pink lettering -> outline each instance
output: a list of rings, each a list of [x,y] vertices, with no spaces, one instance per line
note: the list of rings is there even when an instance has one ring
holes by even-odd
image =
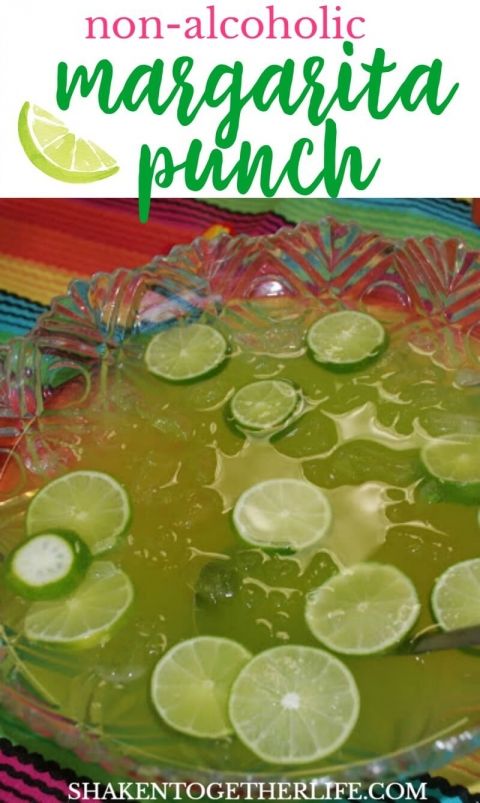
[[[246,17],[242,22],[241,29],[242,35],[249,39],[256,39],[262,36],[264,28],[263,22],[257,17]],[[256,27],[256,33],[249,32],[248,28],[252,27],[249,23],[253,22]]]
[[[300,38],[304,39],[308,39],[312,38],[316,35],[317,31],[317,24],[313,18],[309,17],[302,17],[297,19],[294,26],[295,34]],[[307,26],[309,26],[309,32],[305,32],[305,25],[302,23],[307,23]]]
[[[85,19],[88,24],[88,35],[84,38],[90,39],[94,39],[98,38],[103,39],[109,39],[110,37],[108,33],[108,20],[104,17],[89,17]],[[100,36],[96,36],[94,32],[94,23],[102,22],[102,33]]]
[[[274,6],[270,5],[266,7],[268,11],[269,15],[268,24],[268,30],[269,32],[266,38],[269,39],[275,39],[279,38],[284,39],[291,39],[289,32],[289,24],[287,18],[283,17],[274,17]],[[283,31],[282,36],[275,32],[275,24],[280,22],[283,26]]]
[[[141,35],[138,37],[141,39],[161,39],[163,38],[162,34],[161,21],[158,17],[140,17],[139,20],[141,24]],[[155,33],[153,36],[148,33],[148,23],[155,23]]]
[[[229,34],[227,31],[227,23],[231,22],[238,23],[238,17],[227,17],[222,19],[220,25],[220,32],[222,37],[226,39],[233,39],[238,38],[239,34],[237,33],[233,33]]]
[[[348,36],[353,39],[359,39],[364,37],[366,33],[355,34],[353,28],[354,23],[361,23],[362,25],[366,22],[365,18],[361,17],[354,17],[348,20],[346,28]]]
[[[120,17],[114,20],[112,28],[114,34],[117,38],[124,39],[128,39],[132,37],[135,33],[136,26],[134,20],[128,17]],[[120,24],[125,22],[127,25],[128,31],[122,34],[120,30]],[[124,30],[125,32],[125,26],[123,25]]]

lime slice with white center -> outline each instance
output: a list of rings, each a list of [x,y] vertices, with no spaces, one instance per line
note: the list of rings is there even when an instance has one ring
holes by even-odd
[[[132,583],[126,574],[110,562],[98,561],[91,565],[83,581],[71,595],[54,601],[33,603],[26,615],[24,625],[25,635],[31,640],[55,645],[85,649],[92,647],[107,640],[118,625],[133,601],[134,593]]]
[[[420,605],[415,588],[409,578],[394,566],[371,563],[364,563],[355,566],[341,574],[332,577],[308,596],[306,606],[306,622],[314,636],[327,647],[336,652],[354,655],[368,655],[385,651],[399,643],[410,631],[419,615]]]
[[[40,170],[51,177],[68,183],[88,183],[104,179],[118,172],[119,168],[114,159],[93,142],[76,137],[65,124],[48,112],[27,102],[21,109],[18,122],[19,139],[28,158]]]
[[[69,473],[53,481],[38,491],[30,503],[27,513],[27,530],[30,535],[57,529],[65,529],[75,532],[83,539],[93,554],[97,554],[113,546],[118,538],[126,529],[130,520],[130,505],[127,493],[118,482],[109,475],[99,472],[82,470]]]
[[[421,451],[421,458],[427,472],[441,482],[446,495],[457,501],[469,504],[480,504],[480,437],[460,435],[428,442]]]
[[[281,549],[298,551],[320,541],[327,535],[332,519],[330,503],[322,490],[310,482],[294,479],[272,479],[255,484],[241,495],[236,504],[233,513],[234,524],[240,536],[250,544],[267,549]]]
[[[378,356],[383,350],[386,344],[386,334],[382,324],[369,314],[348,310],[328,314],[316,321],[310,328],[307,334],[307,344],[315,360],[329,368],[343,370],[352,370],[363,366]]]
[[[292,384],[283,380],[262,380],[248,384],[236,392],[231,401],[231,412],[236,422],[242,427],[254,430],[267,430],[278,426],[287,420],[297,407],[299,400],[299,394]]]
[[[69,592],[78,584],[84,575],[90,562],[90,553],[86,545],[76,534],[66,531],[57,531],[35,535],[18,546],[7,558],[5,568],[5,579],[9,586],[16,592],[29,599],[51,599]]]
[[[255,656],[242,670],[233,685],[229,705],[230,719],[239,738],[251,751],[265,761],[277,764],[301,764],[317,760],[335,751],[347,740],[355,725],[359,712],[359,694],[352,674],[340,660],[319,649],[299,646],[283,646],[270,649]]]
[[[480,559],[471,559],[453,565],[440,576],[435,585],[432,594],[431,603],[434,616],[442,628],[447,631],[454,629],[480,625]]]
[[[155,335],[148,344],[145,355],[146,365],[149,371],[161,377],[174,382],[195,379],[209,373],[221,364],[225,358],[227,350],[227,344],[221,333],[214,328],[203,324],[192,324],[188,325],[175,325]]]
[[[158,713],[167,724],[178,731],[201,738],[219,738],[231,733],[232,729],[228,716],[228,701],[231,685],[244,665],[250,660],[251,655],[243,646],[229,639],[206,636],[200,636],[177,644],[160,659],[154,670],[151,681],[151,699]]]

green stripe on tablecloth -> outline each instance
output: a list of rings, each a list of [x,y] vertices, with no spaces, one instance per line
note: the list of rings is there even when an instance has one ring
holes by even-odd
[[[216,198],[209,201],[219,207],[239,212],[259,214],[263,212],[274,212],[290,222],[315,221],[327,215],[334,217],[341,222],[354,221],[366,229],[378,231],[388,237],[399,238],[435,235],[441,238],[460,237],[472,248],[480,248],[480,232],[470,220],[471,207],[459,203],[455,203],[445,199],[444,203],[447,210],[442,208],[442,200],[433,201],[427,209],[428,200],[422,199],[391,200],[387,199],[364,200],[324,199],[230,199]]]

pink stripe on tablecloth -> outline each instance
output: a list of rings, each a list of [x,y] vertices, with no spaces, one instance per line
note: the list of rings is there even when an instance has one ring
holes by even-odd
[[[67,781],[53,776],[48,769],[43,770],[38,768],[30,759],[29,754],[22,751],[22,761],[15,755],[10,755],[0,752],[0,797],[1,803],[25,803],[25,801],[36,803],[61,803],[69,800],[69,785]],[[74,773],[68,772],[68,776],[75,780]],[[88,797],[88,801],[98,801],[97,798]],[[83,796],[79,799],[84,800]]]

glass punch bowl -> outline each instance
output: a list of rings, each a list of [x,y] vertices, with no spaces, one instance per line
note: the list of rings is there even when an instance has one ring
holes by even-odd
[[[137,333],[152,333],[179,316],[193,318],[206,311],[215,317],[226,303],[234,310],[236,300],[250,299],[248,325],[239,322],[239,336],[247,338],[250,349],[268,342],[268,351],[281,350],[286,345],[275,340],[275,321],[287,315],[292,322],[302,316],[305,304],[315,304],[320,311],[357,307],[375,313],[387,307],[394,326],[401,327],[416,349],[430,354],[471,386],[480,385],[480,254],[471,252],[460,240],[441,241],[437,239],[391,241],[354,225],[325,219],[316,224],[303,224],[263,237],[221,235],[213,239],[199,238],[189,245],[176,246],[168,256],[154,258],[150,264],[135,270],[120,269],[111,274],[98,274],[89,281],[74,281],[65,297],[56,298],[31,333],[0,347],[0,554],[8,548],[8,530],[29,493],[29,476],[51,477],[65,466],[75,437],[72,409],[102,395],[113,405],[116,401],[108,397],[109,381],[121,353]],[[25,730],[74,751],[81,759],[98,763],[117,776],[159,780],[233,780],[232,774],[161,764],[128,753],[95,727],[73,723],[28,689],[10,648],[12,633],[0,629],[0,699],[6,717],[13,716]],[[328,780],[368,781],[413,775],[435,769],[480,747],[480,690],[477,710],[470,714],[468,723],[441,737],[428,738],[391,756],[349,756],[343,765],[329,766],[327,759],[304,775],[320,784]],[[302,773],[273,769],[262,779],[302,780]],[[255,778],[255,773],[238,773],[237,780]],[[271,305],[254,303],[263,298],[273,299]],[[480,689],[480,659],[477,684]]]

